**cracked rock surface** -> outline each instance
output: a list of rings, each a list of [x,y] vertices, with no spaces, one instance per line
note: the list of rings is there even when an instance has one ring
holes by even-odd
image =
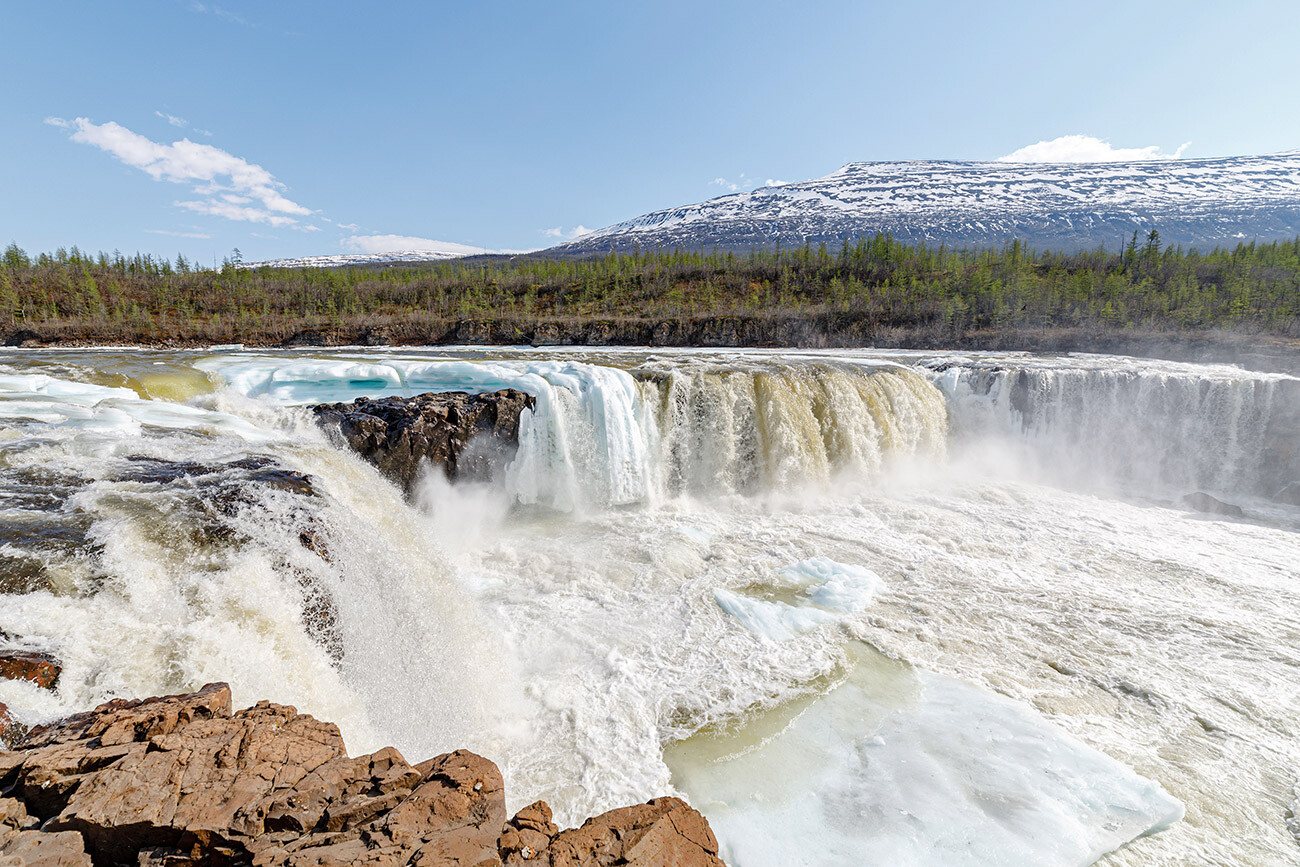
[[[704,817],[677,798],[658,798],[645,804],[613,810],[565,832],[555,827],[547,804],[537,801],[507,821],[502,776],[492,761],[462,749],[411,766],[393,747],[349,758],[337,726],[267,701],[233,713],[229,686],[217,682],[193,693],[134,701],[119,700],[34,730],[13,750],[0,752],[0,867],[15,865],[232,865],[330,867],[355,864],[484,867],[538,863],[550,867],[721,867],[718,845]]]

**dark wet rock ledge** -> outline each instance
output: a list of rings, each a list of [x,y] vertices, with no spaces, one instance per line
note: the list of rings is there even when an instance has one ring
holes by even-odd
[[[229,686],[217,682],[190,694],[130,701],[120,699],[49,725],[35,728],[13,750],[0,752],[0,865],[168,865],[282,865],[324,867],[348,865],[443,867],[499,867],[534,864],[556,867],[722,867],[715,838],[703,816],[678,799],[667,797],[605,813],[574,829],[559,831],[545,802],[534,803],[507,820],[501,772],[491,761],[462,749],[412,765],[393,748],[349,758],[337,726],[267,701],[233,713]]]
[[[380,470],[388,478],[410,493],[424,463],[441,468],[450,480],[490,480],[516,452],[522,412],[535,408],[535,397],[511,388],[489,393],[471,394],[462,392],[426,393],[411,397],[359,398],[353,402],[318,405],[314,409],[318,424]]]

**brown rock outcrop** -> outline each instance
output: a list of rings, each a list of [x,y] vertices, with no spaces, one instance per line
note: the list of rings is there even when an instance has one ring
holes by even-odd
[[[521,412],[535,407],[535,398],[513,388],[485,394],[470,394],[462,392],[426,393],[411,397],[359,398],[353,402],[321,405],[314,408],[318,423],[409,493],[424,461],[443,469],[449,479],[490,479],[517,449]]]
[[[46,689],[53,689],[63,669],[55,657],[44,653],[15,650],[0,651],[0,678],[12,680],[26,680]]]
[[[0,752],[0,867],[12,864],[75,865],[136,864],[161,866],[245,864],[264,867],[330,867],[355,864],[433,867],[492,867],[526,863],[573,867],[719,867],[717,843],[702,816],[671,797],[603,814],[575,830],[559,832],[545,803],[537,802],[506,822],[502,776],[493,763],[465,750],[449,753],[412,766],[392,747],[351,759],[335,726],[269,701],[232,713],[229,687],[212,683],[196,693],[135,701],[117,700],[30,732],[14,751]]]
[[[726,867],[718,857],[718,843],[704,817],[678,798],[664,797],[640,805],[616,809],[588,820],[579,828],[561,832],[530,862],[556,867],[680,867]]]

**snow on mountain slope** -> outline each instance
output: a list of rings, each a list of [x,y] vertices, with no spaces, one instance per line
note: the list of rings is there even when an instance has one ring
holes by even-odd
[[[243,267],[312,268],[321,268],[383,263],[422,262],[440,261],[491,252],[486,250],[470,253],[425,250],[378,253],[356,253],[295,257],[244,263]]]
[[[658,211],[601,229],[551,250],[573,254],[657,247],[718,247],[735,249],[829,243],[887,232],[904,241],[964,245],[999,244],[1017,237],[1037,246],[1057,248],[1113,247],[1128,240],[1135,228],[1142,234],[1156,226],[1165,242],[1205,246],[1242,240],[1292,238],[1300,234],[1300,154],[1300,150],[1266,156],[1089,163],[1032,163],[925,161],[852,163],[823,178],[724,196],[697,204]]]

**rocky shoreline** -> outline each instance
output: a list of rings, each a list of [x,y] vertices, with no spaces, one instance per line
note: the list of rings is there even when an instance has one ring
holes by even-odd
[[[89,711],[32,730],[11,750],[0,752],[0,865],[138,865],[156,867],[245,864],[260,867],[331,867],[356,864],[431,867],[512,867],[525,864],[567,867],[722,867],[717,842],[705,818],[678,798],[666,797],[604,813],[573,829],[559,830],[546,803],[537,801],[507,819],[502,774],[491,761],[463,749],[411,765],[393,747],[349,758],[337,726],[265,700],[235,713],[228,685],[215,682],[193,693],[132,701],[116,699]]]

